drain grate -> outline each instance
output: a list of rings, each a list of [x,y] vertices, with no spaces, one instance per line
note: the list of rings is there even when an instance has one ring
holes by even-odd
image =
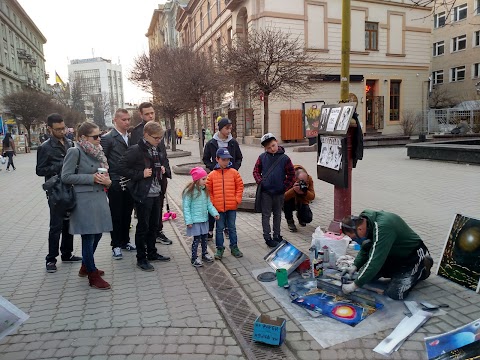
[[[286,346],[276,347],[266,345],[254,342],[252,339],[254,321],[257,317],[258,311],[248,298],[236,281],[227,274],[227,271],[219,261],[199,269],[199,273],[207,289],[215,301],[226,321],[233,332],[242,349],[249,360],[287,360],[296,359]],[[175,230],[181,237],[182,242],[186,246],[191,246],[191,240],[186,237],[186,231],[178,228],[176,224],[183,224],[183,220],[172,223]],[[175,206],[179,218],[183,218],[181,210],[171,197],[169,202]]]

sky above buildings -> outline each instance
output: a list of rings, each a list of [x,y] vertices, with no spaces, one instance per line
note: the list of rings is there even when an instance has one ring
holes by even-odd
[[[125,102],[139,102],[149,96],[127,80],[127,76],[133,65],[133,59],[140,54],[148,50],[148,43],[145,35],[148,29],[153,12],[163,0],[84,0],[80,1],[58,0],[17,0],[46,38],[48,42],[43,46],[46,60],[46,70],[50,75],[49,83],[54,83],[56,70],[64,82],[68,81],[68,73],[67,66],[70,60],[82,58],[99,57],[111,59],[113,63],[121,63],[123,69]]]

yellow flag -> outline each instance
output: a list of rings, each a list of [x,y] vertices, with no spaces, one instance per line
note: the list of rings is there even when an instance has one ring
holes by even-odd
[[[55,72],[55,77],[56,83],[61,84],[62,86],[66,86],[65,85],[63,81],[60,77],[56,71]]]

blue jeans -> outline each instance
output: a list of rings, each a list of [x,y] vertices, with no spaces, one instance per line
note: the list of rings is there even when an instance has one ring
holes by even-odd
[[[94,253],[101,238],[103,234],[81,234],[82,242],[82,262],[85,266],[88,273],[92,272],[96,270],[94,259]]]
[[[227,210],[229,211],[219,213],[219,220],[216,221],[216,248],[224,248],[224,236],[223,231],[226,226],[228,229],[230,244],[230,249],[237,246],[237,235],[235,222],[236,220],[236,210]]]

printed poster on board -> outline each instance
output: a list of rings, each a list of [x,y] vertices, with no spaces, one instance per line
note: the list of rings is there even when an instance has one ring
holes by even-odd
[[[336,108],[331,108],[331,110],[329,114],[326,131],[331,132],[332,132],[335,130],[335,126],[337,122],[341,109],[341,107],[334,107]]]
[[[342,161],[342,149],[341,138],[335,137],[331,137],[321,136],[321,148],[319,157],[318,161],[318,165],[338,171],[341,167]]]

